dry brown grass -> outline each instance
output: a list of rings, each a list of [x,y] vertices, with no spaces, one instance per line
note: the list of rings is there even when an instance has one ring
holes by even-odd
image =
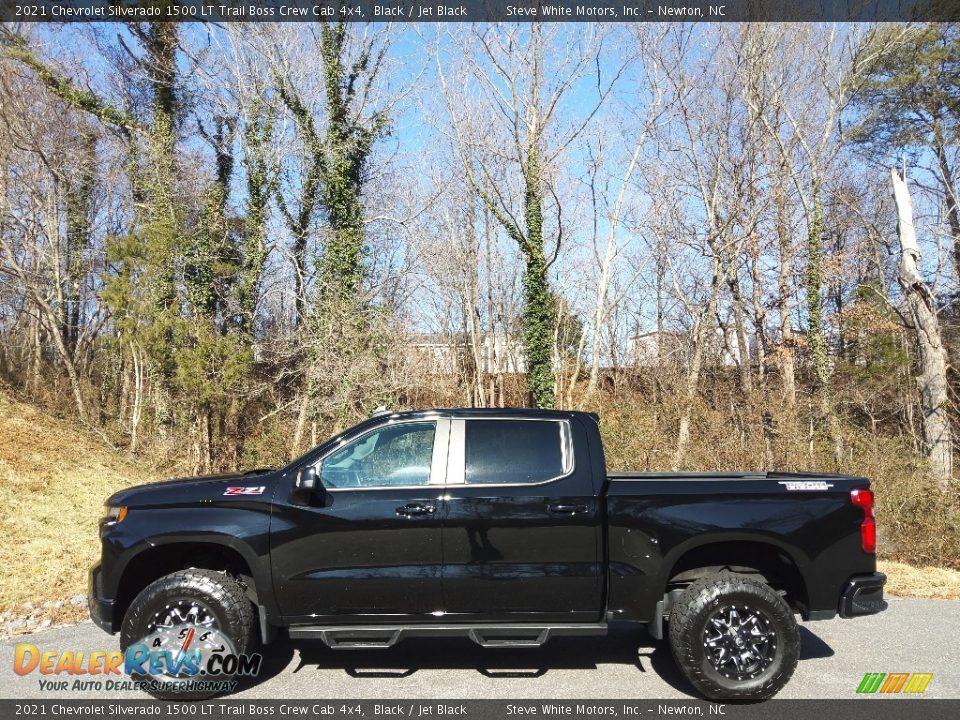
[[[960,600],[960,571],[934,567],[926,567],[918,568],[902,563],[890,561],[878,561],[878,569],[887,575],[886,594],[890,596],[939,599]]]
[[[0,532],[5,540],[0,545],[0,611],[23,612],[22,605],[29,602],[37,606],[47,601],[65,601],[62,608],[45,612],[44,616],[55,622],[77,619],[87,610],[66,602],[72,597],[86,592],[86,572],[101,553],[97,525],[106,498],[118,489],[151,480],[151,472],[107,448],[98,440],[78,430],[71,423],[57,420],[0,392],[0,500],[3,510],[0,520]]]

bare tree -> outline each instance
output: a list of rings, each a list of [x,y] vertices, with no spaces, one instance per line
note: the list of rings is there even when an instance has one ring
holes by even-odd
[[[34,374],[40,374],[41,335],[51,344],[58,363],[68,377],[71,392],[80,420],[87,421],[87,409],[81,385],[82,368],[78,368],[76,349],[81,339],[80,299],[87,272],[85,258],[90,235],[95,169],[88,136],[76,131],[86,127],[64,104],[29,86],[29,79],[18,75],[9,62],[0,63],[0,141],[4,146],[4,176],[14,176],[23,192],[13,202],[4,192],[2,224],[11,232],[0,232],[0,278],[15,284],[34,322]],[[37,112],[41,107],[49,117]]]
[[[582,403],[588,403],[596,390],[603,353],[601,329],[611,313],[610,287],[615,271],[615,263],[629,243],[620,237],[621,219],[625,210],[630,191],[635,189],[633,178],[644,153],[648,151],[657,124],[665,112],[665,94],[664,87],[667,70],[661,63],[662,45],[666,36],[663,31],[651,32],[647,26],[636,29],[636,38],[641,54],[639,65],[642,78],[634,91],[648,99],[644,113],[635,113],[640,115],[638,125],[623,133],[625,137],[630,137],[633,146],[618,184],[614,185],[615,194],[612,207],[608,207],[604,223],[607,227],[606,239],[602,254],[598,254],[599,278],[596,291],[596,298],[592,315],[592,342],[590,352],[590,370],[587,390]]]
[[[734,40],[724,31],[717,31],[717,40],[702,57],[692,61],[702,37],[686,28],[675,31],[661,64],[672,69],[668,76],[672,117],[660,135],[660,170],[646,179],[658,210],[652,230],[675,297],[685,310],[688,344],[685,368],[679,391],[679,421],[672,467],[681,467],[691,440],[691,423],[704,365],[713,360],[724,288],[736,288],[740,261],[754,228],[754,220],[748,212],[747,203],[752,191],[749,174],[756,135],[754,118],[744,113],[738,72],[742,57]],[[696,79],[708,65],[716,72],[711,86],[701,86]],[[749,374],[749,357],[739,356],[743,371]]]
[[[905,170],[902,176],[891,168],[891,181],[898,212],[898,231],[901,253],[898,280],[907,302],[915,333],[921,372],[916,380],[923,414],[923,432],[932,471],[937,481],[944,490],[948,489],[953,478],[953,446],[949,412],[947,372],[947,356],[941,339],[940,328],[933,296],[919,272],[920,252],[913,220],[913,209]]]
[[[547,274],[559,251],[563,235],[562,206],[557,197],[555,173],[561,156],[582,134],[624,70],[622,63],[605,77],[600,71],[599,55],[603,45],[603,34],[594,26],[585,34],[573,34],[539,23],[528,26],[487,26],[473,30],[463,69],[468,80],[464,87],[454,87],[440,45],[435,51],[439,80],[451,121],[453,138],[471,187],[511,239],[517,243],[524,261],[524,347],[529,389],[533,402],[542,408],[554,406],[553,335],[556,324],[555,304]],[[568,106],[569,97],[590,74],[595,73],[596,98],[578,112]],[[547,246],[551,233],[554,237],[552,252]],[[551,211],[557,215],[552,224],[547,216]]]

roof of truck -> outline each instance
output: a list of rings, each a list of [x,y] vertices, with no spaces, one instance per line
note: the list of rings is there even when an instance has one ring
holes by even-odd
[[[597,414],[583,411],[533,408],[432,408],[379,413],[378,417],[418,417],[436,414],[453,417],[555,417],[588,416],[598,420]]]

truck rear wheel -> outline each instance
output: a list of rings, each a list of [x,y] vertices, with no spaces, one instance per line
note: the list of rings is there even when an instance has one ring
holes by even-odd
[[[222,663],[216,663],[215,674],[208,672],[207,663],[214,654],[242,654],[248,651],[252,642],[253,612],[251,603],[238,583],[226,573],[197,569],[188,569],[164,576],[149,585],[137,595],[124,616],[120,634],[121,648],[124,652],[133,645],[142,644],[147,651],[170,651],[169,660],[164,660],[166,673],[131,673],[133,679],[144,683],[144,689],[153,696],[162,699],[202,700],[220,693],[226,684],[234,680],[235,674],[221,671]],[[145,670],[150,665],[147,661],[138,667]]]
[[[770,586],[752,579],[732,574],[720,574],[698,580],[685,589],[672,608],[669,624],[670,645],[675,661],[696,689],[710,700],[768,699],[785,686],[795,670],[800,655],[800,640],[798,626],[790,607]]]

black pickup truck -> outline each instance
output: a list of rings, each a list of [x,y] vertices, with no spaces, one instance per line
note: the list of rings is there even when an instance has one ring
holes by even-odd
[[[597,416],[569,411],[457,409],[379,414],[340,434],[281,469],[161,482],[123,490],[110,497],[101,525],[102,561],[90,571],[90,615],[103,630],[120,633],[122,649],[165,629],[178,629],[177,644],[189,627],[216,631],[240,654],[284,629],[292,639],[317,639],[334,648],[388,647],[407,636],[461,635],[490,648],[538,646],[557,635],[603,635],[611,622],[642,623],[658,641],[667,635],[675,660],[698,691],[712,699],[758,699],[772,696],[791,678],[801,650],[796,614],[809,621],[881,612],[885,577],[876,571],[873,496],[867,479],[852,476],[775,473],[607,473]]]

